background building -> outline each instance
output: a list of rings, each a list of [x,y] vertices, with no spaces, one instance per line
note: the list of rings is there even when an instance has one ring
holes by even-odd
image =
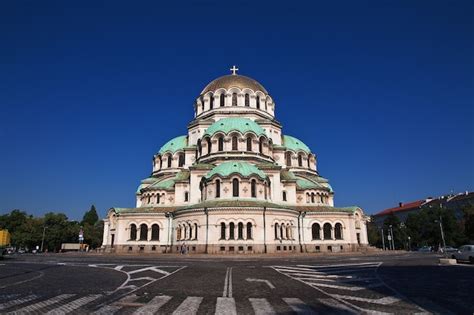
[[[232,74],[217,78],[208,84],[194,102],[195,118],[189,123],[187,134],[176,137],[167,142],[152,158],[152,175],[142,180],[136,192],[136,208],[111,208],[105,220],[103,243],[107,251],[120,252],[178,252],[185,249],[191,252],[210,253],[242,253],[344,251],[352,251],[367,246],[366,217],[359,207],[334,207],[334,192],[327,179],[321,176],[318,170],[316,155],[299,139],[282,133],[282,126],[275,116],[276,104],[266,89],[258,82],[246,76],[237,75],[235,66]]]

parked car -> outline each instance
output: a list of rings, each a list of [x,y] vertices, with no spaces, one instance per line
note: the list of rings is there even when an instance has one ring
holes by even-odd
[[[470,262],[470,263],[474,263],[474,245],[464,245],[460,247],[459,250],[451,255],[452,258],[458,260],[466,260]]]
[[[443,251],[446,253],[453,253],[458,251],[458,249],[451,246],[447,246],[443,248]]]
[[[424,246],[420,248],[417,250],[420,252],[430,252],[432,251],[432,247],[430,246]]]

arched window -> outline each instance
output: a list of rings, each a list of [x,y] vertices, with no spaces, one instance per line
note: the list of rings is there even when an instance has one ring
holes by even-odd
[[[224,93],[220,95],[220,107],[224,107],[225,105],[225,95]]]
[[[194,238],[195,239],[197,240],[198,236],[198,226],[196,222],[194,225],[194,229],[195,233]]]
[[[282,193],[282,197],[283,201],[287,201],[287,195],[286,191],[283,191]]]
[[[147,199],[147,203],[150,204],[151,204],[151,195],[149,195]]]
[[[314,223],[312,226],[312,238],[313,240],[317,240],[321,239],[320,230],[320,225],[318,223]]]
[[[162,159],[160,156],[159,160],[159,164],[160,164],[159,168],[161,171],[162,165]]]
[[[256,196],[257,198],[256,189],[256,181],[257,180],[253,179],[251,181],[251,197],[255,198]]]
[[[226,238],[226,227],[225,223],[221,223],[221,234],[220,239],[225,240]]]
[[[278,233],[279,231],[279,227],[278,223],[275,223],[274,229],[274,233],[275,239],[279,239]]]
[[[189,192],[185,192],[184,195],[184,201],[187,202],[189,201]]]
[[[215,196],[216,198],[220,198],[220,189],[221,191],[220,185],[221,187],[220,183],[221,184],[219,179],[218,178],[215,182],[216,187]]]
[[[212,93],[209,95],[210,105],[210,109],[213,109],[214,103],[214,97]]]
[[[264,101],[265,107],[265,111],[269,110],[268,109],[267,104],[267,98],[265,98],[265,103]]]
[[[229,225],[229,239],[235,239],[235,234],[234,236],[235,230],[235,225],[232,221]]]
[[[232,106],[237,106],[237,93],[233,93],[232,96]]]
[[[182,229],[180,225],[177,229],[177,237],[176,235],[177,240],[181,240],[182,233]]]
[[[236,178],[235,177],[232,181],[233,189],[233,197],[239,197],[239,180]]]
[[[337,240],[341,240],[343,239],[342,234],[342,224],[340,223],[336,223],[335,226],[335,230],[334,232],[336,241]]]
[[[201,108],[203,112],[205,109],[205,103],[203,98],[200,99],[201,103]]]
[[[311,203],[315,203],[315,193],[311,193]]]
[[[211,154],[212,144],[211,145],[211,140],[210,138],[206,138],[208,150],[207,154]]]
[[[156,197],[156,204],[160,204],[160,194],[157,194]]]
[[[201,141],[200,138],[197,143],[198,149],[198,153],[200,157],[202,154],[202,150]]]
[[[187,234],[188,230],[186,225],[184,225],[183,228],[182,238],[184,241],[187,237]]]
[[[189,227],[188,231],[189,229],[188,239],[192,239],[193,233],[193,228],[191,224],[189,224]]]
[[[248,107],[250,106],[249,94],[245,94],[245,106]]]
[[[291,152],[287,152],[286,155],[286,164],[288,167],[292,165],[291,156]]]
[[[247,139],[247,151],[250,151],[248,152],[252,151],[252,139],[253,138],[249,137]]]
[[[151,240],[159,240],[159,236],[160,230],[158,224],[153,224],[151,230],[152,228],[151,236]]]
[[[257,109],[260,109],[260,96],[257,96],[256,99],[256,105]]]
[[[291,239],[291,230],[290,225],[287,225],[286,228],[286,237],[287,239]]]
[[[327,223],[325,223],[323,227],[323,233],[325,241],[327,239],[332,239],[332,234],[331,236],[332,232],[331,234],[332,230],[332,228],[331,224]]]
[[[137,228],[135,224],[131,224],[130,227],[130,240],[136,240],[137,238]]]
[[[308,168],[311,168],[310,163],[310,157],[312,156],[308,156],[307,162]]]
[[[248,239],[252,239],[252,223],[248,222],[246,226],[247,233],[246,238]]]
[[[264,139],[262,136],[259,141],[259,153],[262,154],[263,154],[263,145]]]
[[[232,139],[232,149],[233,151],[237,151],[238,149],[238,140],[237,136],[233,136]]]
[[[167,163],[167,167],[170,168],[171,168],[172,162],[172,156],[170,155],[168,155]]]
[[[238,239],[243,239],[243,234],[244,226],[242,222],[239,222],[238,225]]]
[[[141,224],[140,227],[140,239],[141,241],[146,240],[147,240],[148,234],[148,228],[146,224]]]
[[[298,166],[301,167],[303,166],[303,159],[301,154],[299,154],[298,157]]]
[[[284,239],[284,231],[283,233],[284,229],[284,224],[281,224],[280,227],[280,233],[281,239]]]
[[[185,155],[184,153],[180,153],[179,155],[179,159],[178,161],[179,165],[177,166],[182,167],[183,167],[185,163]]]
[[[223,137],[219,137],[218,140],[218,151],[223,151],[224,141]]]
[[[320,202],[323,203],[324,203],[324,197],[322,194],[320,197]]]

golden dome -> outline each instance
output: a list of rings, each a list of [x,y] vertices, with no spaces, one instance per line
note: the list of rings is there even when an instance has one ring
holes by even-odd
[[[210,91],[215,91],[221,88],[223,88],[227,90],[233,87],[236,87],[240,89],[248,88],[254,91],[260,91],[266,94],[269,94],[264,87],[260,83],[253,79],[242,75],[233,74],[231,75],[226,75],[218,78],[209,83],[203,90],[201,93],[201,95],[206,93]]]

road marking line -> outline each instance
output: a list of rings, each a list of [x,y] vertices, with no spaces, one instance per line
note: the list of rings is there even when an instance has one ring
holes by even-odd
[[[344,267],[355,267],[369,265],[373,265],[377,267],[381,265],[383,263],[381,262],[369,262],[365,263],[349,264],[344,264],[326,265],[297,265],[298,267],[315,268],[325,268]]]
[[[227,268],[226,271],[225,279],[224,284],[223,295],[221,296],[226,297],[227,297],[228,283],[229,268]]]
[[[267,300],[268,299],[262,298],[249,298],[249,300],[255,313],[255,315],[261,315],[276,314],[276,313],[273,308]]]
[[[93,313],[93,314],[98,315],[109,315],[113,314],[118,311],[123,307],[123,304],[129,303],[134,301],[137,299],[137,295],[133,294],[124,297],[118,301],[116,302],[102,307],[98,310]]]
[[[142,315],[153,314],[157,312],[161,307],[169,301],[173,297],[164,295],[162,296],[156,296],[149,302],[145,305],[136,310],[133,314],[136,315]]]
[[[147,277],[140,277],[138,278],[134,278],[129,280],[129,282],[132,281],[139,281],[146,280],[151,281],[155,280],[155,278]]]
[[[151,267],[147,267],[139,269],[133,270],[134,271],[129,271],[128,274],[132,274],[139,273],[145,271],[152,271],[166,275],[169,275],[170,273],[166,271],[156,268],[158,267],[153,266]]]
[[[103,295],[99,294],[95,294],[97,295],[92,295],[86,296],[70,302],[66,304],[52,310],[47,313],[47,315],[63,315],[73,311],[97,299]]]
[[[283,299],[293,311],[297,314],[315,314],[315,312],[306,304],[301,300],[297,298],[283,298]]]
[[[376,299],[365,298],[353,296],[341,295],[337,294],[333,294],[330,296],[346,300],[351,300],[356,301],[365,302],[382,305],[387,305],[402,301],[400,299],[388,296],[382,298]]]
[[[228,294],[229,292],[228,297],[231,298],[232,296],[232,267],[230,268],[229,277],[229,285]]]
[[[187,297],[178,307],[172,314],[175,315],[190,315],[197,314],[198,309],[203,299],[203,297]]]
[[[116,266],[114,269],[117,270],[123,270],[121,269],[125,266],[121,265]]]
[[[251,282],[262,282],[266,284],[271,288],[269,289],[275,289],[275,287],[269,280],[263,279],[247,278],[246,281]]]
[[[359,314],[359,312],[356,312],[352,309],[342,304],[336,300],[331,298],[322,298],[317,300],[324,305],[342,312],[345,314],[349,313],[350,314]]]
[[[222,297],[218,297],[217,300],[215,315],[235,315],[237,314],[235,301],[234,298]]]
[[[75,294],[64,294],[57,296],[44,301],[39,302],[25,307],[15,311],[7,314],[17,314],[15,315],[22,314],[28,314],[33,312],[37,312],[38,310],[47,306],[50,305],[57,303],[61,301],[69,298],[73,296],[75,296]]]
[[[317,274],[307,273],[303,273],[297,272],[299,273],[287,273],[291,276],[305,277],[322,278],[330,278],[334,279],[341,278],[352,278],[352,276],[347,276],[331,275]]]
[[[370,284],[363,287],[350,285],[348,286],[342,286],[329,284],[321,283],[310,281],[308,281],[309,284],[313,286],[325,287],[329,288],[345,290],[352,291],[359,291],[369,289],[371,288],[383,286],[381,283]]]
[[[317,270],[310,268],[293,267],[289,266],[275,266],[273,267],[279,269],[283,270],[298,271],[298,270],[303,271],[314,272]]]
[[[0,310],[6,309],[11,307],[14,306],[22,304],[33,300],[37,298],[37,296],[35,295],[30,295],[23,298],[11,300],[5,303],[0,304]]]

